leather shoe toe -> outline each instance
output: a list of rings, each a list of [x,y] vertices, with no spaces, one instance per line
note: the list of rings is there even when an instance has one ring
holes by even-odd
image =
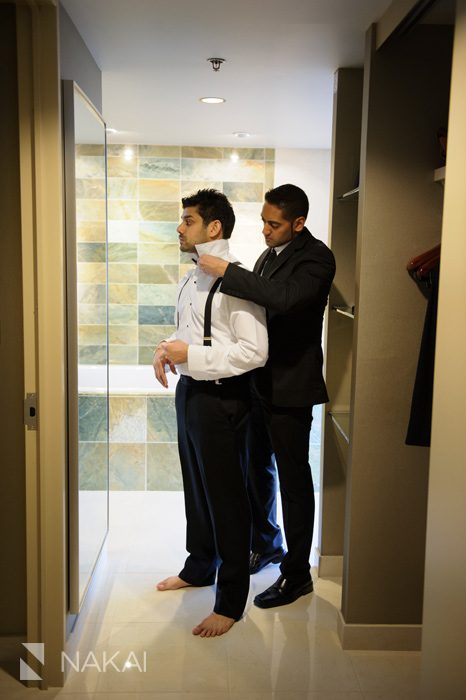
[[[276,580],[276,582],[262,593],[257,595],[254,599],[254,603],[257,607],[264,608],[268,608],[275,607],[292,603],[300,597],[313,591],[313,583],[311,579],[303,583],[296,584],[291,582],[282,575]]]
[[[280,563],[283,559],[285,555],[285,551],[283,549],[267,554],[262,554],[251,552],[250,555],[249,570],[250,574],[254,574],[258,572],[262,569],[269,564],[274,563],[272,564]]]

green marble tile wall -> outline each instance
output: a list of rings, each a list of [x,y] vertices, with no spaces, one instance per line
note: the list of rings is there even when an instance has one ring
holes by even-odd
[[[179,252],[176,231],[181,211],[180,198],[202,187],[214,187],[226,193],[239,213],[235,236],[241,235],[241,225],[258,225],[257,212],[249,206],[262,204],[264,191],[273,186],[275,150],[262,149],[112,144],[108,146],[108,263],[109,285],[109,356],[111,364],[150,364],[154,343],[172,332],[177,282],[184,273],[186,261]],[[102,158],[84,146],[77,155],[77,166],[79,290],[79,329],[80,361],[84,364],[101,364],[105,362],[105,266],[106,262],[104,182],[98,176],[97,159]]]
[[[175,403],[173,396],[126,395],[122,396],[112,395],[109,402],[110,451],[110,490],[150,490],[177,491],[183,489],[177,446]],[[86,490],[100,490],[105,488],[106,448],[105,397],[85,393],[79,397],[79,451],[81,487]],[[320,491],[320,441],[322,412],[319,406],[314,408],[309,452],[315,489]]]
[[[181,472],[177,444],[175,405],[173,396],[127,395],[111,395],[109,402],[110,445],[109,450],[110,490],[182,490]],[[80,483],[83,490],[100,490],[104,488],[106,461],[106,431],[102,421],[102,406],[106,401],[105,397],[91,394],[82,394],[79,398],[80,429],[79,440]]]
[[[224,192],[233,204],[237,217],[234,238],[244,236],[245,243],[250,229],[258,230],[259,215],[265,191],[273,186],[275,151],[271,149],[224,148],[113,144],[108,146],[107,163],[108,249],[106,244],[104,182],[97,177],[97,155],[84,146],[77,156],[79,355],[81,364],[97,365],[106,363],[105,290],[106,258],[108,256],[109,360],[112,365],[151,365],[154,346],[173,331],[177,283],[191,263],[179,250],[176,230],[181,212],[181,198],[201,188],[212,187]],[[176,441],[176,422],[173,396],[115,395],[110,386],[110,488],[116,490],[182,490],[181,477]],[[88,489],[100,488],[104,458],[104,446],[92,414],[100,397],[89,395],[80,396],[80,409],[85,417],[81,423],[80,454],[82,481]]]

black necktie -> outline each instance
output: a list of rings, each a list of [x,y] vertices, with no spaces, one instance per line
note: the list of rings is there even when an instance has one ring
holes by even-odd
[[[271,248],[266,258],[264,266],[262,270],[261,275],[263,276],[267,273],[274,262],[277,256],[277,254],[275,250],[275,248]]]

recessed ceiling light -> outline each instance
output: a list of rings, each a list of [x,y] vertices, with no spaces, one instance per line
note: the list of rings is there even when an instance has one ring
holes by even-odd
[[[106,132],[112,134],[118,133],[119,132],[115,129],[110,127],[106,127]]]
[[[200,101],[204,103],[211,104],[217,104],[226,102],[227,101],[223,98],[219,97],[202,97],[204,98],[200,98]]]
[[[233,136],[234,135],[238,138],[246,138],[251,136],[252,135],[248,132],[233,132]]]

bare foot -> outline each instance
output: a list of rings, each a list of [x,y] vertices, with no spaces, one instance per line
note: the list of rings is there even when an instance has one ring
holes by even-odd
[[[219,636],[227,632],[232,627],[235,622],[234,618],[227,617],[213,612],[191,631],[193,634],[203,637],[210,637]]]
[[[189,587],[192,585],[182,580],[179,576],[171,576],[158,583],[156,587],[160,591],[172,590],[176,590],[185,587]]]

